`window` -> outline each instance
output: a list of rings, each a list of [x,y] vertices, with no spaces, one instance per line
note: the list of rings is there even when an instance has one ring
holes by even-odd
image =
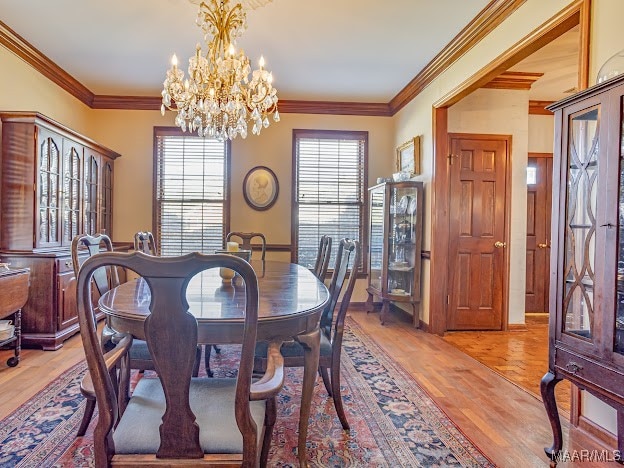
[[[293,130],[293,166],[295,171],[293,194],[293,240],[295,244],[293,255],[294,261],[307,267],[314,267],[320,236],[326,234],[334,239],[332,251],[336,248],[340,239],[344,237],[360,240],[363,250],[366,246],[364,225],[365,213],[365,183],[367,176],[368,132]],[[333,267],[335,255],[331,256],[330,268]],[[361,270],[365,263],[362,255]]]
[[[223,240],[229,227],[227,210],[229,194],[229,160],[230,144],[212,139],[190,136],[174,129],[155,128],[155,195],[154,200],[156,241],[161,255],[180,255],[195,251],[210,253],[223,247]]]

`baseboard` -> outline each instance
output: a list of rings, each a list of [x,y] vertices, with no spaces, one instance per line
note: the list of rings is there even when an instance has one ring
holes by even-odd
[[[508,324],[507,329],[509,331],[527,331],[527,327],[526,324]]]
[[[418,328],[424,331],[425,332],[429,333],[429,324],[421,320],[419,320],[419,324]]]
[[[366,302],[350,302],[349,307],[350,310],[359,311],[366,311]]]
[[[611,450],[616,450],[618,445],[617,436],[592,421],[585,416],[581,415],[578,420],[578,424],[577,428],[592,437],[603,443]]]

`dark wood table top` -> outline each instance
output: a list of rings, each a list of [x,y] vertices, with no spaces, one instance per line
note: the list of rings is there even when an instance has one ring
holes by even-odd
[[[307,269],[297,264],[269,261],[251,261],[252,265],[258,276],[259,298],[258,340],[265,340],[290,337],[308,332],[318,326],[320,315],[329,298],[327,288]],[[242,328],[245,302],[244,287],[237,276],[232,284],[223,284],[218,269],[211,269],[198,274],[191,280],[187,289],[187,300],[189,304],[189,312],[197,318],[199,327],[199,341],[205,343],[226,343],[234,341],[239,334],[238,325]],[[149,313],[149,305],[151,297],[147,283],[140,278],[123,284],[103,295],[99,302],[100,309],[111,318],[113,328],[130,332],[140,338],[142,330],[138,327]]]

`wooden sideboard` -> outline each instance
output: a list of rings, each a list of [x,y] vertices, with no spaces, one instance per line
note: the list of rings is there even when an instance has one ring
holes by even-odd
[[[22,312],[22,343],[26,346],[39,346],[46,350],[58,349],[66,339],[78,331],[77,314],[75,299],[75,280],[72,267],[70,248],[72,238],[78,234],[112,233],[112,203],[114,163],[119,154],[38,113],[28,112],[0,112],[2,127],[2,150],[0,157],[0,261],[11,263],[11,268],[30,268],[30,296]]]

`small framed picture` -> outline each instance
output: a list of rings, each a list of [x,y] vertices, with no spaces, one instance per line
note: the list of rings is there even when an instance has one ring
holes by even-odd
[[[256,166],[249,171],[245,177],[243,183],[243,193],[245,200],[249,206],[256,210],[261,211],[269,209],[276,201],[279,191],[279,187],[277,178],[274,172],[270,169],[264,166]]]
[[[411,176],[420,174],[420,136],[416,136],[399,146],[396,151],[396,162],[397,170],[409,172]]]

